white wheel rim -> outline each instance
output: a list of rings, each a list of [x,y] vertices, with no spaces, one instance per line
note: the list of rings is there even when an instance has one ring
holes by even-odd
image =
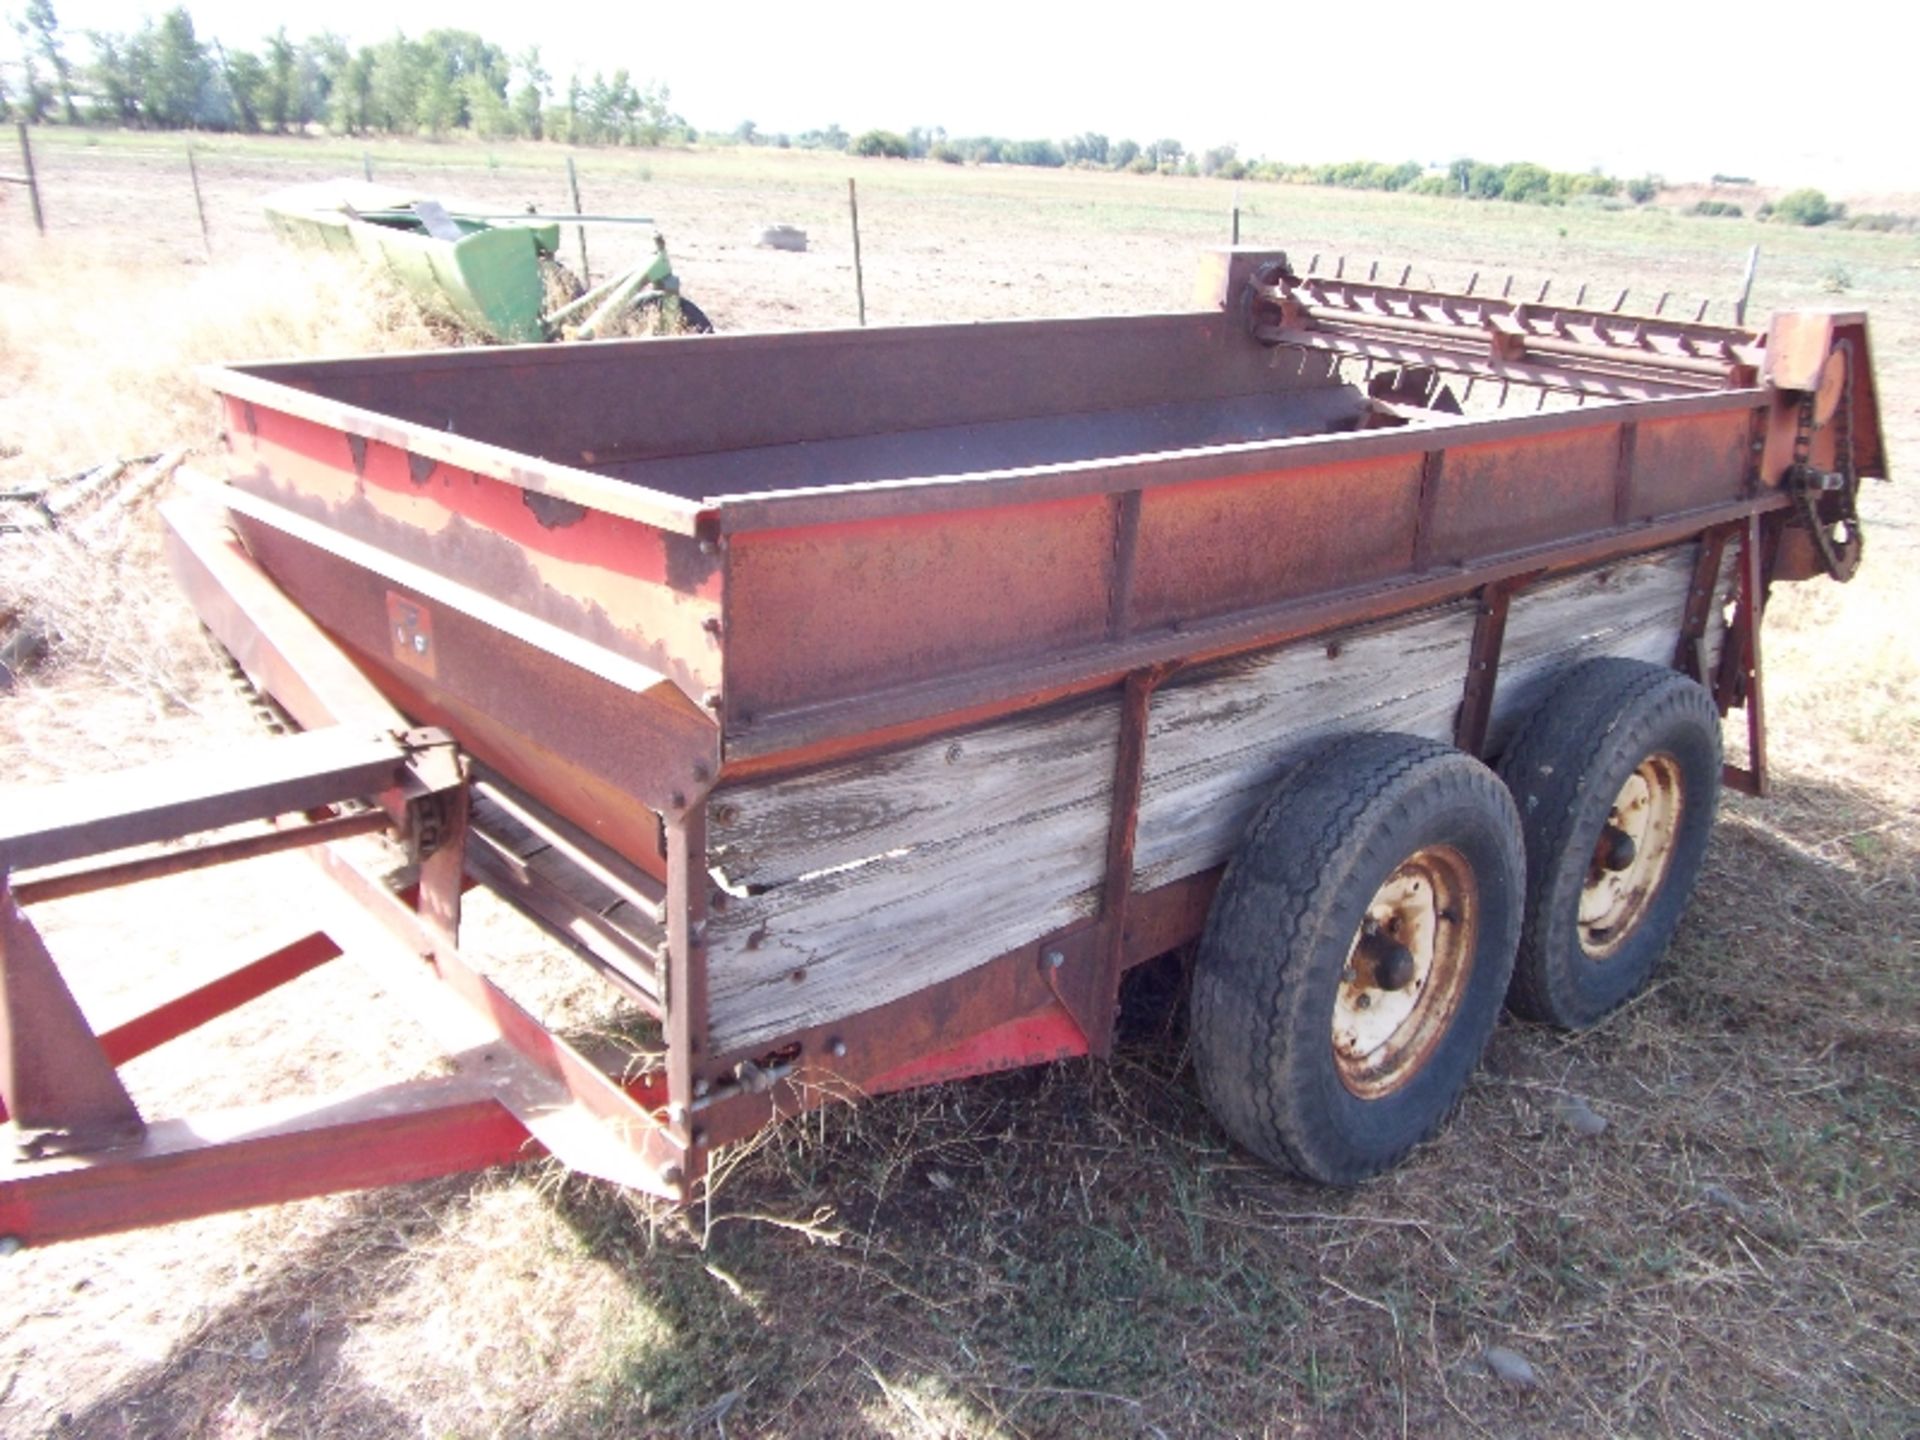
[[[1444,845],[1422,848],[1396,868],[1375,892],[1351,942],[1334,1001],[1330,1031],[1337,1069],[1345,1088],[1363,1098],[1377,1098],[1401,1087],[1420,1070],[1448,1029],[1466,988],[1477,930],[1477,889],[1470,866],[1457,850]],[[1404,947],[1412,962],[1410,977],[1394,988],[1384,984],[1379,957],[1382,942]]]
[[[1582,951],[1591,960],[1604,961],[1618,952],[1642,919],[1669,871],[1684,807],[1684,792],[1678,760],[1664,752],[1650,755],[1629,775],[1614,799],[1591,856],[1579,903],[1577,930]],[[1631,859],[1618,864],[1618,836],[1631,842]]]

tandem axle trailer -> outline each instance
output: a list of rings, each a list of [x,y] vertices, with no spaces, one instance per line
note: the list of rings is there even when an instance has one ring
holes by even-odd
[[[1887,473],[1863,314],[1778,314],[1764,330],[1300,275],[1275,251],[1208,255],[1195,309],[1164,315],[513,348],[245,366],[215,372],[227,452],[164,508],[174,570],[206,626],[299,734],[8,797],[0,823],[0,1088],[19,1158],[0,1165],[0,1234],[38,1243],[516,1160],[541,1147],[575,1168],[680,1203],[696,1195],[715,1151],[807,1106],[1108,1049],[1125,971],[1196,939],[1191,1024],[1201,1089],[1233,1138],[1267,1159],[1331,1184],[1377,1174],[1438,1125],[1469,1076],[1501,1004],[1566,1027],[1592,1023],[1645,980],[1688,900],[1721,784],[1763,794],[1767,783],[1760,633],[1769,588],[1857,565],[1859,478]],[[454,1073],[234,1116],[149,1119],[117,1078],[119,1065],[351,950],[440,1029]],[[115,1030],[90,1027],[28,917],[35,902],[287,848],[306,851],[338,919]],[[475,883],[498,892],[614,988],[654,1041],[610,1069],[518,1007],[460,946],[461,894]],[[413,863],[396,887],[368,868],[364,835],[395,837]],[[1720,718],[1735,711],[1743,738],[1723,761]]]

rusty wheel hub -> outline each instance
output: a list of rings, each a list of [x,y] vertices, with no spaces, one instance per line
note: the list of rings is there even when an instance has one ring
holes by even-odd
[[[1471,967],[1476,927],[1477,892],[1472,872],[1463,856],[1450,846],[1436,845],[1417,851],[1388,876],[1371,899],[1350,948],[1332,1010],[1332,1040],[1338,1072],[1348,1090],[1364,1099],[1376,1098],[1396,1090],[1416,1074],[1443,1037],[1459,1005]]]
[[[1661,753],[1648,756],[1628,777],[1615,798],[1596,844],[1581,895],[1578,916],[1578,937],[1585,956],[1596,961],[1608,959],[1618,951],[1646,911],[1669,869],[1683,808],[1683,789],[1679,764],[1674,757]]]

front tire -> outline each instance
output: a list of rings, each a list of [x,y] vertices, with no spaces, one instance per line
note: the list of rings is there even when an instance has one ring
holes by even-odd
[[[1223,875],[1196,960],[1192,1012],[1193,1051],[1203,1096],[1228,1133],[1256,1155],[1321,1183],[1350,1186],[1388,1169],[1444,1122],[1480,1059],[1507,990],[1520,923],[1525,871],[1517,817],[1509,794],[1487,767],[1456,749],[1412,737],[1376,734],[1344,738],[1294,770],[1276,789]]]
[[[1719,796],[1722,760],[1719,715],[1706,689],[1676,672],[1635,660],[1607,657],[1573,668],[1526,721],[1499,765],[1520,810],[1528,867],[1526,916],[1508,1005],[1518,1014],[1572,1031],[1589,1027],[1640,990],[1674,935],[1703,863]]]

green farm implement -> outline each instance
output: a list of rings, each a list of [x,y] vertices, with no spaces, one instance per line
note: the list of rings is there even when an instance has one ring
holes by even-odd
[[[506,343],[711,331],[712,325],[695,304],[681,297],[663,237],[655,233],[652,256],[590,289],[557,259],[561,223],[650,224],[645,217],[575,216],[497,213],[480,206],[458,206],[390,187],[347,181],[290,187],[268,197],[265,210],[277,231],[296,243],[357,255],[390,274],[423,307],[486,339]]]

